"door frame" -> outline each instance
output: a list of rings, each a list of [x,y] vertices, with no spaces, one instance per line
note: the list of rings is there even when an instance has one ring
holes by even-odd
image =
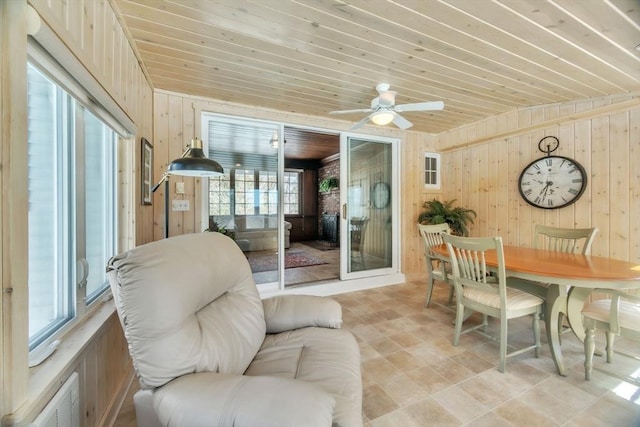
[[[362,279],[367,277],[391,275],[400,272],[400,255],[401,247],[399,243],[400,222],[399,211],[399,192],[400,188],[399,181],[400,176],[399,149],[400,139],[395,138],[348,132],[340,132],[340,183],[348,183],[341,186],[348,188],[350,169],[349,164],[351,156],[349,150],[348,144],[351,139],[355,139],[384,144],[388,144],[391,148],[391,196],[390,200],[391,210],[391,266],[389,267],[349,272],[349,266],[351,261],[350,238],[348,207],[348,201],[349,193],[348,189],[340,192],[341,219],[340,224],[340,245],[341,249],[340,280]]]
[[[279,135],[283,135],[284,127],[290,127],[317,132],[339,135],[341,139],[341,182],[349,182],[343,175],[343,138],[352,137],[378,142],[390,143],[392,148],[392,181],[390,202],[392,206],[392,266],[388,268],[356,272],[342,275],[333,282],[328,282],[303,284],[285,288],[284,265],[284,251],[279,251],[278,260],[279,269],[277,282],[262,283],[258,285],[258,291],[262,296],[305,292],[306,294],[321,295],[331,295],[344,292],[354,291],[404,282],[404,276],[400,270],[400,255],[399,234],[401,222],[399,215],[400,183],[400,166],[399,147],[400,139],[375,135],[354,133],[345,131],[273,120],[231,115],[203,109],[197,108],[196,112],[195,127],[201,131],[205,152],[208,148],[204,136],[206,132],[204,128],[205,124],[202,120],[203,114],[215,117],[225,121],[262,123],[279,126]],[[199,194],[200,196],[199,216],[201,220],[201,227],[206,227],[208,223],[208,181],[203,179]],[[280,178],[278,186],[279,204],[283,204],[282,187],[282,176],[284,172],[284,149],[282,143],[278,149],[278,173]],[[278,226],[278,237],[279,247],[284,247],[284,227]],[[343,219],[340,223],[340,236],[346,236],[347,221]],[[346,202],[345,198],[348,191],[340,191],[340,202],[341,206]],[[279,209],[279,224],[283,225],[284,217],[283,210]],[[342,272],[342,251],[341,246],[341,261],[340,272]],[[349,247],[344,245],[345,250]]]

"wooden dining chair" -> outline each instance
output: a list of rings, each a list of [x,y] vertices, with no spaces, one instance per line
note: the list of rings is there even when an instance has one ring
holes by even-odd
[[[540,224],[536,224],[534,230],[533,248],[545,249],[555,251],[588,254],[590,254],[592,243],[599,228],[562,228],[546,226]]]
[[[351,245],[352,265],[356,264],[354,255],[358,256],[358,262],[360,266],[360,270],[365,270],[364,244],[365,244],[366,231],[369,220],[367,217],[354,217],[350,219],[350,239]]]
[[[579,253],[587,255],[590,254],[592,243],[599,228],[562,228],[535,224],[534,233],[533,247],[537,249],[544,249],[553,251]],[[549,283],[536,282],[524,279],[515,279],[510,283],[513,287],[540,297],[546,299],[549,286]],[[563,315],[566,313],[562,313],[558,318],[558,323],[557,327],[559,332],[563,332]],[[545,321],[549,320],[545,316]]]
[[[453,283],[449,278],[450,269],[450,265],[447,258],[437,253],[433,250],[433,246],[438,246],[444,243],[442,239],[442,233],[451,234],[450,226],[446,223],[441,224],[429,225],[418,224],[419,231],[423,241],[424,249],[424,254],[427,272],[427,289],[426,294],[425,307],[429,306],[431,300],[435,279],[446,283],[450,286],[448,304],[452,302],[454,290]]]
[[[500,319],[500,351],[499,372],[505,372],[507,357],[518,355],[531,350],[535,350],[535,356],[539,357],[541,349],[539,320],[542,312],[543,300],[536,296],[507,286],[502,239],[497,237],[472,238],[441,234],[449,252],[456,297],[456,317],[453,344],[458,345],[461,334],[482,328],[487,336],[488,316]],[[526,315],[533,315],[532,326],[535,344],[507,353],[508,320]],[[462,327],[466,309],[484,314],[482,324],[470,327],[463,331]],[[485,251],[495,250],[498,264],[497,270],[490,277],[485,260]]]
[[[593,367],[593,357],[595,349],[595,330],[604,330],[606,339],[606,362],[611,364],[614,352],[613,345],[615,336],[621,336],[636,341],[640,341],[640,296],[617,290],[605,289],[596,289],[595,292],[606,292],[610,297],[603,299],[599,299],[585,305],[582,311],[584,328],[586,336],[584,342],[585,360],[584,364],[585,370],[585,379],[590,380]],[[634,384],[640,387],[640,377],[633,377],[629,375],[622,375],[607,369],[597,369],[607,374]],[[616,351],[616,353],[631,357],[637,360],[640,355]]]

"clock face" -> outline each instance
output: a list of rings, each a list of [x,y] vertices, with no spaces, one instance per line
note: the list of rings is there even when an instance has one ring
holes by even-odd
[[[386,207],[389,202],[390,197],[390,193],[389,186],[385,183],[380,182],[375,184],[372,190],[372,199],[373,207],[377,209],[382,209]]]
[[[548,156],[534,161],[524,168],[519,179],[519,190],[522,197],[531,205],[546,209],[553,209],[563,207],[574,203],[582,194],[586,188],[587,180],[585,169],[576,161],[562,156]]]

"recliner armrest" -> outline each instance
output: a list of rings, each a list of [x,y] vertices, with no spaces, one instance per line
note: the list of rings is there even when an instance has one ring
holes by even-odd
[[[297,427],[301,426],[318,427],[331,427],[335,401],[333,396],[321,388],[308,382],[268,376],[255,377],[207,372],[184,375],[155,390],[153,402],[155,410],[162,424],[169,427],[196,427],[223,426],[246,427]]]
[[[340,304],[336,301],[327,297],[304,295],[281,295],[262,300],[266,324],[266,333],[277,333],[307,327],[315,327],[340,328],[342,324],[342,310]]]

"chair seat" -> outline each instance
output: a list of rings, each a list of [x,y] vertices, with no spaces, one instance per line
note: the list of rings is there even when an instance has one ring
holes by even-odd
[[[293,330],[267,336],[261,348],[244,374],[250,376],[273,376],[301,380],[308,384],[313,384],[330,393],[335,399],[336,404],[333,416],[333,425],[348,426],[355,426],[362,422],[360,410],[362,404],[360,362],[359,346],[353,335],[346,330],[313,327]]]
[[[619,324],[622,328],[638,330],[640,329],[640,305],[625,301],[620,301],[619,310]],[[583,316],[591,318],[599,321],[608,323],[610,318],[611,299],[600,299],[586,305],[585,306],[582,312]]]
[[[506,288],[509,309],[514,310],[518,310],[533,307],[540,305],[543,301],[541,298],[513,288]],[[500,309],[500,298],[499,294],[486,292],[475,288],[464,288],[463,294],[466,299],[474,301],[493,308]]]

